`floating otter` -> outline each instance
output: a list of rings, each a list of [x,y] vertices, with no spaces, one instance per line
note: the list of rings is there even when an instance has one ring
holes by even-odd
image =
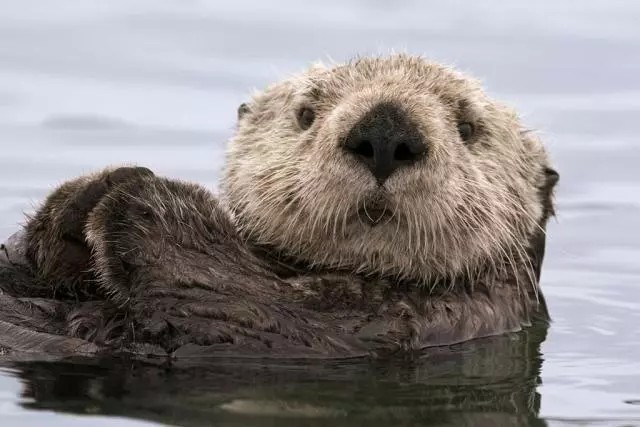
[[[396,55],[388,57],[365,57],[331,68],[316,66],[302,74],[271,86],[238,109],[238,128],[229,145],[220,199],[198,185],[159,177],[144,167],[121,167],[69,181],[52,193],[8,250],[0,282],[0,345],[18,350],[77,352],[121,351],[179,355],[232,353],[304,357],[355,356],[424,348],[517,330],[536,317],[549,318],[538,284],[544,254],[546,221],[554,213],[553,190],[558,178],[541,143],[520,122],[514,112],[489,98],[475,81],[451,69],[416,56]]]

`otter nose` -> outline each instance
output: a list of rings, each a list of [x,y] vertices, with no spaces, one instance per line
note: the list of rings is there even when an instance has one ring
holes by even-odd
[[[353,126],[344,142],[344,148],[370,170],[379,183],[383,183],[391,174],[399,168],[413,164],[426,154],[427,146],[419,130],[409,119],[402,109],[392,103],[380,103],[370,110]]]

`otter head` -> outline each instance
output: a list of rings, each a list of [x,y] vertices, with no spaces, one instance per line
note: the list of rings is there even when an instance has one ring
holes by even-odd
[[[517,268],[533,272],[544,247],[544,226],[553,209],[551,193],[558,175],[551,169],[543,146],[524,129],[514,112],[489,98],[477,82],[457,72],[419,57],[396,55],[382,58],[363,58],[331,68],[316,66],[301,75],[270,86],[238,109],[238,132],[230,142],[222,190],[239,229],[250,242],[311,266],[428,282]]]

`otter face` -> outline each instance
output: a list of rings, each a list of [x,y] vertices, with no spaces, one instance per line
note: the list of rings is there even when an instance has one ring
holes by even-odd
[[[461,276],[471,277],[490,267],[492,271],[532,266],[527,252],[552,211],[551,190],[557,177],[540,142],[530,136],[519,122],[515,113],[491,100],[475,81],[455,71],[415,56],[397,55],[384,58],[364,58],[334,68],[314,67],[301,75],[268,87],[241,108],[237,132],[228,149],[223,191],[240,230],[251,241],[313,266],[394,276],[425,282]]]

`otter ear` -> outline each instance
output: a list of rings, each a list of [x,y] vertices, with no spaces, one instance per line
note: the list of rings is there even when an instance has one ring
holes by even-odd
[[[546,238],[546,227],[549,217],[555,214],[555,208],[553,200],[553,190],[559,180],[559,175],[557,171],[549,167],[545,167],[543,171],[544,175],[544,181],[539,188],[540,200],[542,204],[543,210],[542,216],[539,221],[538,227],[531,237],[528,249],[529,257],[535,276],[537,283],[540,279],[541,269],[545,254]]]
[[[555,215],[555,210],[553,198],[554,189],[559,180],[559,175],[557,171],[550,167],[545,167],[543,171],[544,175],[543,180],[539,188],[540,197],[543,208],[543,215],[541,221],[541,225],[544,226],[549,217]]]
[[[559,176],[558,172],[554,169],[547,166],[544,170],[545,177],[546,181],[545,185],[545,189],[550,190],[552,190],[556,185],[559,180]]]
[[[248,103],[243,103],[238,107],[237,112],[237,119],[239,120],[244,116],[251,111],[250,107]]]

